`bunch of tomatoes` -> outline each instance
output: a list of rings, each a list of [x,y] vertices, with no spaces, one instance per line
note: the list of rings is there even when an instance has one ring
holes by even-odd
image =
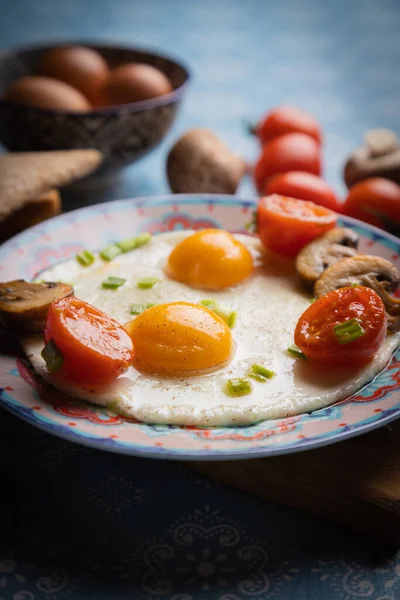
[[[345,199],[341,199],[322,177],[322,153],[323,135],[320,123],[310,114],[297,108],[286,106],[281,106],[268,113],[256,127],[255,132],[261,144],[261,153],[255,166],[253,174],[255,186],[261,196],[276,194],[313,202],[318,205],[363,221],[398,234],[400,229],[400,185],[387,179],[375,177],[366,179],[355,184],[349,191]]]

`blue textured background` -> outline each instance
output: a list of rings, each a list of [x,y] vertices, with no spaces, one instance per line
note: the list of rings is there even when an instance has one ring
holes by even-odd
[[[1,412],[0,427],[0,600],[81,600],[85,599],[142,600],[243,600],[247,599],[334,600],[368,598],[375,600],[397,600],[400,596],[400,553],[339,530],[330,525],[216,485],[178,465],[103,454],[74,446],[32,429]],[[267,109],[283,101],[311,110],[320,120],[326,133],[325,170],[328,181],[343,193],[341,170],[347,153],[358,145],[366,128],[384,125],[400,132],[400,5],[398,0],[304,1],[176,0],[0,0],[0,48],[35,42],[83,38],[136,44],[162,50],[183,59],[193,68],[194,79],[176,125],[159,150],[127,170],[118,185],[105,196],[111,198],[159,194],[168,191],[164,173],[165,150],[185,128],[200,125],[214,129],[237,151],[250,160],[256,156],[257,146],[244,132],[243,120],[259,118]],[[253,192],[250,181],[244,181],[239,193]]]

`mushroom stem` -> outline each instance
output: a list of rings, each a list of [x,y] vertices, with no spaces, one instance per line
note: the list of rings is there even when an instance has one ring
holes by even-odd
[[[400,316],[400,299],[395,298],[389,294],[384,285],[375,278],[376,277],[366,275],[364,279],[366,286],[374,290],[381,298],[389,315],[395,316]]]

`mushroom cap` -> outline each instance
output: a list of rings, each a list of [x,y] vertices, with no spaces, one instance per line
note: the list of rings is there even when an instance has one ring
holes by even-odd
[[[351,257],[358,254],[357,248],[359,241],[359,237],[357,233],[351,229],[347,228],[334,228],[324,234],[305,246],[299,253],[296,259],[296,269],[302,280],[308,285],[313,285],[321,275],[325,269],[342,259],[346,257]]]

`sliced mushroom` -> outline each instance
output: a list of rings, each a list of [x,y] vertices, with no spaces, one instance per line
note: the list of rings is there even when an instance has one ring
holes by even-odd
[[[358,254],[358,249],[359,237],[356,232],[348,228],[334,228],[307,245],[299,253],[296,260],[296,268],[301,278],[307,285],[311,286],[329,266],[346,257],[351,257]]]
[[[31,334],[42,333],[44,329],[45,320],[49,306],[54,300],[65,297],[74,296],[73,286],[67,284],[55,282],[47,282],[40,284],[27,282],[23,280],[15,280],[10,282],[0,283],[0,318],[7,327],[15,333],[24,334]]]
[[[342,259],[328,268],[322,274],[315,284],[315,294],[317,298],[324,295],[332,290],[357,284],[368,287],[375,290],[379,295],[385,305],[387,311],[390,315],[395,316],[400,315],[400,300],[395,298],[391,295],[395,292],[400,282],[400,274],[397,268],[389,261],[381,257],[360,254],[357,256]]]

